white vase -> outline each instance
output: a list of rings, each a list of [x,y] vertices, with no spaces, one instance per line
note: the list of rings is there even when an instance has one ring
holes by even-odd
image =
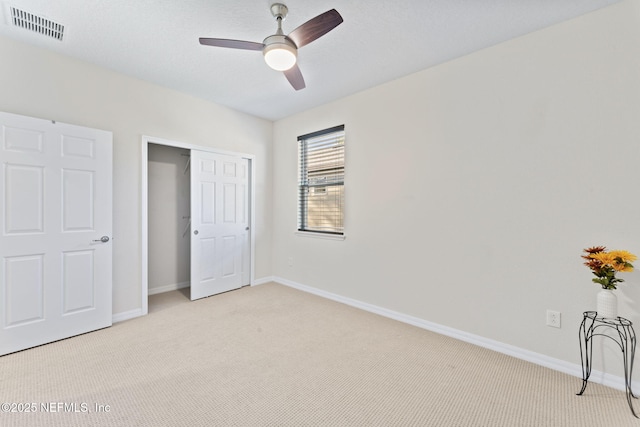
[[[618,315],[617,312],[618,305],[617,302],[617,297],[613,290],[607,289],[603,289],[598,292],[597,297],[597,308],[596,310],[599,317],[612,318],[616,319]]]

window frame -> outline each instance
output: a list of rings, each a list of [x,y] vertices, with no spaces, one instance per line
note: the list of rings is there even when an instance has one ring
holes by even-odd
[[[338,240],[344,240],[345,236],[344,228],[345,182],[345,153],[345,127],[344,124],[299,136],[297,137],[298,149],[298,174],[297,221],[296,234],[306,236]],[[309,173],[309,166],[309,158],[307,157],[308,147],[306,142],[322,136],[333,134],[334,133],[342,133],[336,138],[342,138],[342,150],[341,157],[336,155],[336,159],[341,160],[341,166],[331,168],[339,171],[333,174],[332,178],[341,177],[342,179],[335,182],[319,186],[310,184]],[[339,207],[334,211],[341,216],[341,226],[333,230],[319,230],[309,226],[308,206],[310,189],[316,187],[324,187],[326,192],[329,193],[328,187],[339,187],[342,192],[341,198],[339,200]]]

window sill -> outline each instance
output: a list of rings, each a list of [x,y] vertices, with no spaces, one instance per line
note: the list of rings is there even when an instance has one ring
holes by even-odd
[[[321,239],[332,240],[336,240],[341,241],[345,240],[345,235],[339,235],[320,233],[300,231],[296,231],[294,234],[299,236],[315,238]]]

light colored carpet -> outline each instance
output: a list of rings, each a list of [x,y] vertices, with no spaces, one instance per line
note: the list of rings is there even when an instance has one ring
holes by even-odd
[[[35,403],[38,407],[36,413],[0,413],[1,426],[416,426],[640,426],[640,422],[631,415],[623,392],[590,383],[583,397],[575,396],[581,385],[580,379],[299,291],[273,283],[231,292],[189,303],[181,291],[152,296],[150,315],[114,325],[110,328],[6,356],[0,358],[0,402]],[[57,403],[76,405],[78,412],[42,412],[42,403],[58,408]],[[109,405],[110,412],[95,412],[95,405]]]

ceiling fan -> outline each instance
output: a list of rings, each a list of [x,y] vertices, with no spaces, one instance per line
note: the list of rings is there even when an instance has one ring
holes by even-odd
[[[276,19],[278,27],[276,33],[265,38],[262,43],[238,40],[214,38],[199,38],[200,44],[204,45],[238,49],[262,51],[266,62],[273,69],[284,72],[286,78],[296,91],[305,88],[304,78],[297,64],[297,50],[324,35],[343,22],[341,15],[334,9],[321,14],[299,26],[286,36],[282,30],[282,22],[286,17],[288,10],[287,5],[276,3],[271,6],[271,13]]]

